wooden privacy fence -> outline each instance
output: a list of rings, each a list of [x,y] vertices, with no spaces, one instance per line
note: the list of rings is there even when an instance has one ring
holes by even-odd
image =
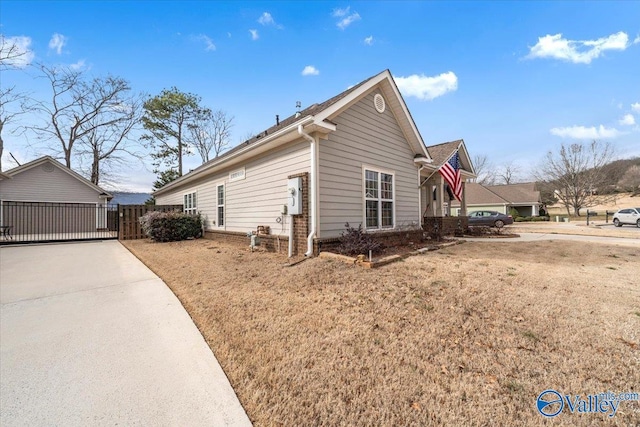
[[[118,213],[119,219],[119,240],[126,240],[143,239],[147,237],[144,233],[138,219],[149,211],[161,211],[163,212],[177,210],[182,212],[183,208],[183,205],[119,205]]]

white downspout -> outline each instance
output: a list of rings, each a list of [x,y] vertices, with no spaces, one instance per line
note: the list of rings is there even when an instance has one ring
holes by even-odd
[[[311,217],[311,230],[307,239],[307,251],[304,256],[311,257],[313,254],[313,238],[315,238],[317,221],[315,208],[316,206],[316,197],[315,184],[317,173],[317,160],[315,147],[316,145],[316,140],[312,137],[303,131],[302,125],[298,125],[298,133],[303,137],[310,142],[310,171],[308,187],[309,189],[309,203],[310,205],[308,210]]]
[[[418,179],[418,201],[419,213],[418,220],[419,228],[422,229],[423,227],[423,218],[422,199],[421,195],[422,191],[421,178],[421,171],[426,167],[421,165],[418,169],[417,175]]]

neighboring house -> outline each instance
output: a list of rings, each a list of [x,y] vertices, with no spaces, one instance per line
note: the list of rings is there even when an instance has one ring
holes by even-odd
[[[2,173],[0,181],[0,225],[12,226],[14,234],[35,234],[42,233],[90,231],[105,228],[107,220],[107,202],[112,198],[110,194],[75,172],[69,169],[49,156],[45,156]]]
[[[475,183],[467,183],[467,211],[492,210],[508,214],[512,208],[517,210],[520,216],[538,216],[541,203],[539,191],[535,190],[535,183],[523,183],[485,186]],[[453,215],[459,215],[460,204],[455,201],[452,205],[452,211]]]
[[[271,236],[263,236],[274,248],[283,248],[290,240],[289,253],[316,254],[322,245],[334,242],[345,229],[346,222],[356,227],[360,224],[369,232],[381,238],[396,238],[404,232],[420,230],[428,207],[428,216],[442,218],[446,194],[444,182],[437,170],[459,148],[463,181],[474,176],[471,162],[462,141],[434,146],[435,157],[425,144],[390,73],[386,70],[320,104],[315,104],[283,120],[221,156],[206,163],[155,192],[156,204],[183,204],[185,212],[199,212],[203,215],[207,237],[248,241],[246,233],[269,227]],[[289,180],[300,177],[299,188]],[[303,211],[299,215],[291,216],[298,207]]]

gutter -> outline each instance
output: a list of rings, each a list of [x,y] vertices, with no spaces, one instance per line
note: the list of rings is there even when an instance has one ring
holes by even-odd
[[[317,218],[315,207],[316,207],[316,188],[317,168],[316,145],[316,139],[304,132],[302,124],[299,124],[297,130],[298,130],[298,134],[310,142],[310,162],[309,191],[309,195],[310,205],[308,210],[311,217],[311,230],[307,238],[307,251],[304,256],[308,257],[313,256],[313,240],[316,234]]]

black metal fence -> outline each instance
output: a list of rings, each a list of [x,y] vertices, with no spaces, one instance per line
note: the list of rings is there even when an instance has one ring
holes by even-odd
[[[87,203],[18,202],[12,201],[3,201],[0,205],[0,244],[40,242],[71,241],[106,239],[118,239],[118,205]]]

